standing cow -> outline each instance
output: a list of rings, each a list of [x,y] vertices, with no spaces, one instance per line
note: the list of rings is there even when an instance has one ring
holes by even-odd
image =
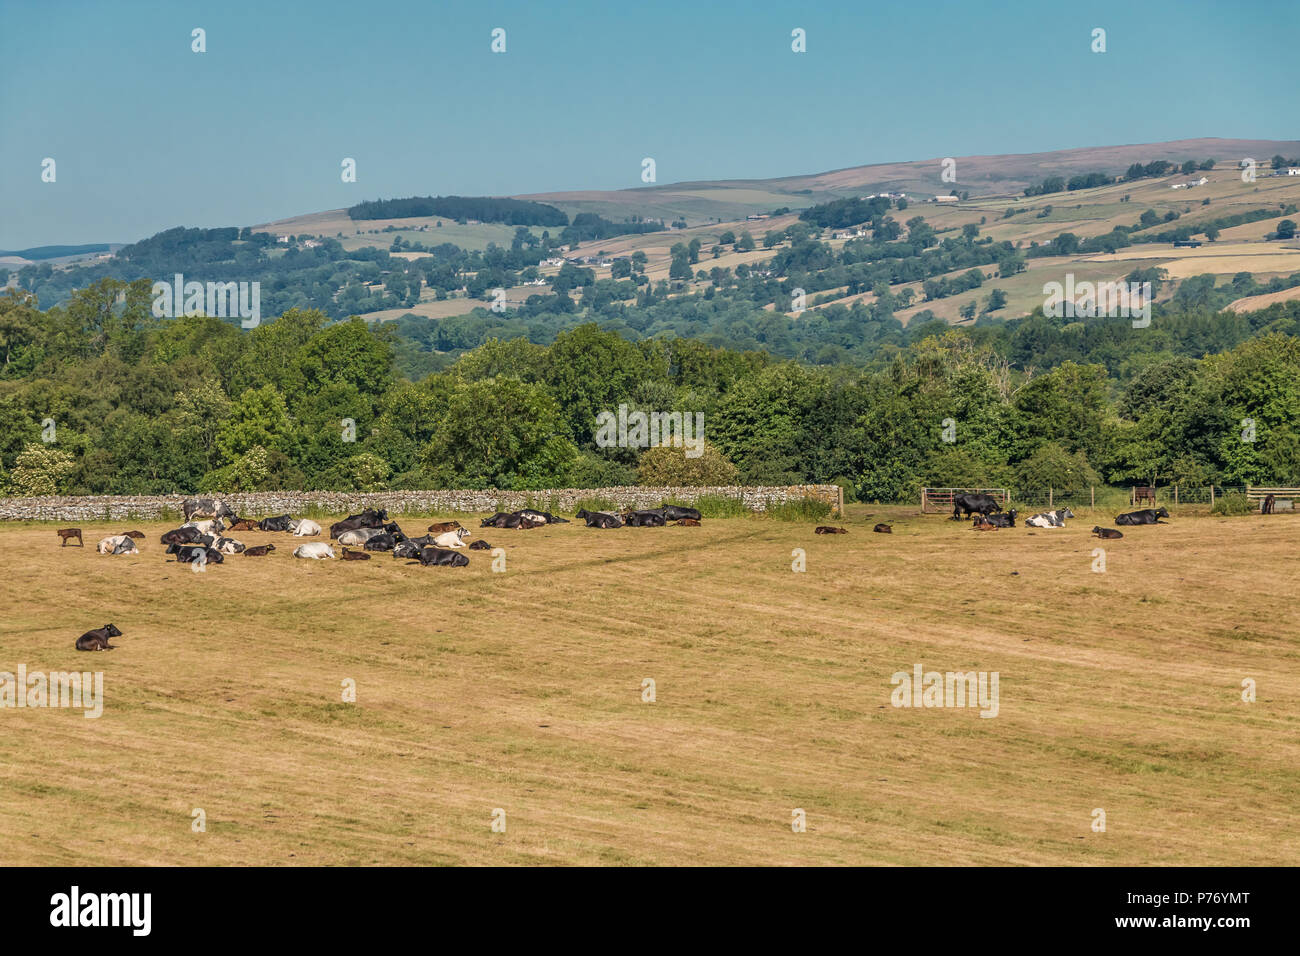
[[[992,496],[985,494],[958,494],[953,497],[954,508],[952,520],[961,520],[977,513],[986,517],[993,513],[1002,511],[1002,507]]]

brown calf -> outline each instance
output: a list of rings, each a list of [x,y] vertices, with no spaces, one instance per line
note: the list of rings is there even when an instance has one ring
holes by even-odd
[[[81,530],[78,528],[59,529],[57,533],[61,539],[61,543],[60,547],[66,546],[68,540],[75,537],[79,545],[84,547]]]
[[[258,525],[258,521],[253,519],[239,519],[230,526],[230,530],[236,531],[259,530]]]
[[[341,550],[341,556],[343,560],[371,560],[371,554],[364,552],[352,551],[345,547]]]
[[[677,525],[682,526],[701,526],[701,521],[689,518],[684,518],[676,522]]]
[[[818,526],[815,530],[815,534],[844,534],[848,533],[846,529],[838,527],[824,526]]]
[[[137,530],[127,531],[120,533],[132,539],[142,539],[146,536],[141,532]]]
[[[877,533],[892,533],[892,526],[884,523],[879,523],[874,526],[873,531]]]
[[[275,550],[275,546],[271,544],[247,548],[241,553],[245,556],[263,556],[267,555],[269,551]]]
[[[427,529],[429,533],[438,534],[449,531],[460,530],[463,526],[455,520],[431,524]]]

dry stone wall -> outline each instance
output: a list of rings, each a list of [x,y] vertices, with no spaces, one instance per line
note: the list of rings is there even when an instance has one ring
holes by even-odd
[[[746,487],[626,487],[516,491],[492,490],[449,490],[362,492],[278,491],[205,496],[224,498],[240,515],[253,517],[302,512],[345,515],[367,508],[384,508],[391,514],[419,514],[488,513],[531,506],[570,516],[582,501],[601,500],[620,508],[655,507],[667,500],[692,503],[703,497],[723,497],[740,501],[748,510],[763,512],[771,504],[815,498],[837,508],[840,489],[832,484]],[[0,520],[45,520],[63,522],[100,520],[157,519],[179,515],[184,495],[153,496],[59,496],[24,498],[0,498]]]

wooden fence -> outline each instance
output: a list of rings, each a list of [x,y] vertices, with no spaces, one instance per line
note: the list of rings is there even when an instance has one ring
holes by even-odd
[[[1010,504],[1010,493],[1008,489],[1002,488],[932,488],[922,487],[921,492],[921,507],[922,513],[952,512],[954,506],[953,501],[955,494],[987,494],[999,499],[1004,507]]]

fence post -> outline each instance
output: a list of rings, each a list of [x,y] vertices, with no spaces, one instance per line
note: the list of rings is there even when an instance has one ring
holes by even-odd
[[[927,489],[922,486],[921,493],[921,513],[927,513]]]
[[[1053,486],[1049,486],[1049,510],[1053,507],[1054,501],[1054,491],[1052,487]]]
[[[1210,499],[1211,509],[1213,509],[1215,498],[1215,492],[1213,484],[1210,487]]]
[[[1179,488],[1176,483],[1174,486],[1174,497],[1175,505],[1177,506],[1179,502]]]
[[[1090,485],[1090,507],[1095,510],[1095,487]]]

